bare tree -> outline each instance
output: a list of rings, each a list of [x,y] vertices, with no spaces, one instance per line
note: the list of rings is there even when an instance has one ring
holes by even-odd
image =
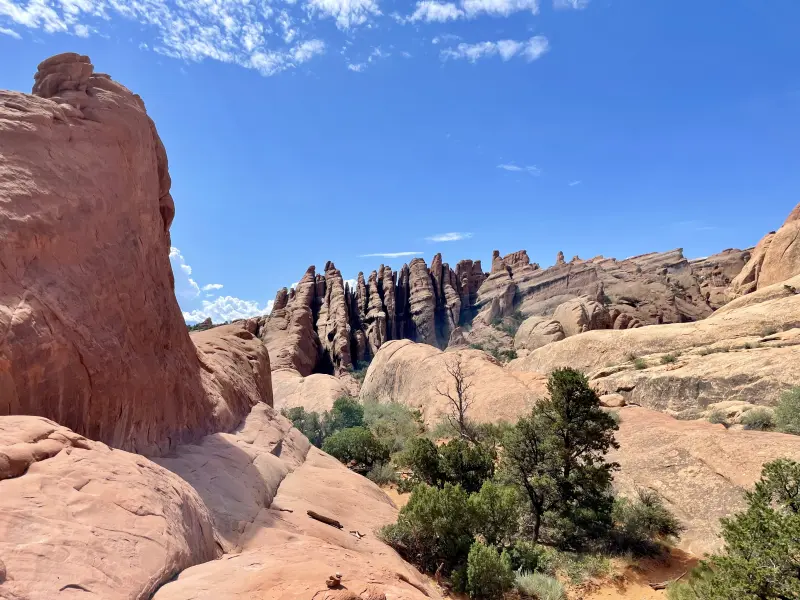
[[[472,373],[467,370],[461,356],[457,354],[451,359],[446,361],[446,369],[453,382],[452,387],[450,383],[443,389],[441,385],[437,384],[436,389],[437,393],[448,400],[450,412],[447,417],[451,426],[458,429],[461,439],[473,439],[467,419],[467,411],[474,402],[469,392],[473,385],[471,379]]]

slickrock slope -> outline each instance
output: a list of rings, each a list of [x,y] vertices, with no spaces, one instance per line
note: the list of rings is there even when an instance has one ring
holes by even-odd
[[[269,375],[261,370],[259,383],[232,393],[204,368],[188,335],[173,290],[169,229],[174,215],[166,153],[141,99],[104,74],[94,73],[88,57],[64,53],[40,63],[32,95],[0,90],[0,263],[0,395],[0,414],[29,414],[47,417],[85,436],[123,449],[153,453],[214,430],[233,428],[261,397],[269,398]],[[237,384],[249,378],[248,362],[238,365]],[[248,351],[258,360],[268,360],[254,345]]]
[[[152,597],[232,597],[231,586],[252,580],[263,597],[311,597],[326,590],[325,577],[342,570],[350,590],[362,585],[407,600],[439,597],[415,570],[374,537],[376,528],[396,519],[396,508],[378,487],[316,450],[273,409],[270,361],[265,345],[255,336],[259,322],[245,321],[188,335],[172,289],[169,230],[173,212],[165,153],[139,98],[106,76],[95,74],[88,58],[66,53],[40,64],[33,96],[0,91],[0,309],[0,507],[0,599],[46,600],[76,597],[109,600],[141,600]],[[309,308],[304,315],[294,308],[287,317],[289,336],[303,331],[303,321],[322,311],[322,281],[312,272],[297,304]],[[349,529],[341,531],[308,518],[307,508],[341,520]],[[226,578],[196,585],[194,574],[214,571],[224,565]],[[297,345],[312,356],[320,342],[311,335]],[[273,570],[257,567],[253,556],[223,554],[242,550],[254,553]],[[193,575],[161,587],[191,565],[199,565]],[[327,321],[338,332],[343,324],[334,306]],[[358,541],[349,531],[356,529],[368,537]],[[313,567],[299,573],[300,558]],[[293,359],[291,353],[278,355],[281,362]],[[336,332],[324,342],[336,345]]]
[[[628,401],[661,410],[680,412],[690,409],[706,409],[709,405],[727,402],[773,405],[784,390],[800,384],[800,371],[796,367],[800,362],[800,294],[793,292],[800,284],[799,276],[735,300],[708,318],[697,322],[644,327],[625,331],[593,331],[550,344],[510,363],[509,369],[545,373],[557,367],[570,366],[585,370],[598,390],[605,393],[621,393]],[[636,369],[632,356],[645,361],[646,369]],[[662,362],[665,355],[672,355],[674,362]]]
[[[448,400],[437,393],[437,385],[443,392],[449,387],[451,394],[454,389],[453,378],[447,373],[446,366],[460,359],[472,385],[469,393],[474,403],[470,413],[474,419],[485,422],[514,421],[533,406],[534,402],[546,394],[545,377],[539,374],[510,372],[482,351],[468,349],[443,352],[429,345],[415,343],[408,340],[395,340],[384,345],[370,365],[360,393],[361,400],[376,400],[380,402],[396,401],[421,411],[426,424],[436,426],[448,412]]]
[[[272,373],[274,393],[274,406],[276,410],[292,408],[301,406],[310,411],[323,412],[331,409],[334,401],[343,396],[358,396],[358,384],[354,379],[343,377],[339,378],[324,374],[314,374],[304,377],[297,371],[288,369],[280,369]]]
[[[782,227],[775,232],[767,234],[756,246],[749,261],[732,282],[730,286],[730,295],[739,296],[774,284],[800,274],[800,204],[798,204],[790,214]]]

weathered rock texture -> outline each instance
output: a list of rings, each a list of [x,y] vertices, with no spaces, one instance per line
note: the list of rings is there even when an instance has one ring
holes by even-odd
[[[95,74],[87,56],[63,53],[39,64],[33,95],[0,90],[0,310],[0,414],[27,414],[45,416],[86,436],[123,449],[156,453],[209,431],[234,427],[257,401],[271,398],[267,354],[252,345],[251,355],[268,366],[257,369],[260,379],[256,386],[248,363],[237,363],[236,385],[246,383],[247,392],[224,385],[201,364],[174,297],[169,230],[174,212],[165,150],[140,98],[105,75]]]
[[[644,327],[622,331],[593,331],[552,343],[510,363],[512,369],[545,373],[555,368],[569,366],[587,371],[596,389],[604,393],[621,393],[628,401],[652,408],[677,413],[692,409],[703,409],[721,402],[742,402],[769,406],[775,403],[782,392],[800,383],[800,323],[800,294],[791,291],[800,286],[800,276],[757,291],[733,301],[708,318],[697,322]],[[642,361],[646,368],[636,368],[635,357]]]
[[[397,509],[378,487],[317,450],[272,407],[271,371],[267,349],[254,335],[262,326],[253,319],[188,335],[173,293],[168,229],[173,215],[166,156],[140,99],[105,76],[95,75],[87,58],[71,54],[50,59],[41,64],[34,89],[39,96],[0,92],[0,401],[0,598],[12,600],[186,598],[310,598],[328,592],[324,578],[340,570],[348,589],[407,599],[441,598],[422,577],[375,537],[377,528],[396,519]],[[343,361],[347,355],[339,346],[348,326],[340,311],[341,281],[331,264],[322,280],[312,271],[295,293],[278,294],[277,310],[288,310],[285,338],[297,334],[308,354],[324,351]],[[326,313],[324,342],[304,333],[302,319]],[[342,531],[308,518],[309,508],[342,521]],[[297,352],[280,355],[281,361],[304,360]],[[119,448],[151,453],[150,459]],[[368,536],[360,540],[349,533],[356,530]],[[307,306],[306,317],[294,309]]]
[[[800,273],[800,204],[798,204],[790,214],[782,227],[775,232],[769,233],[758,243],[744,269],[735,277],[730,286],[730,295],[737,296],[749,293],[755,290],[763,288],[790,278]]]
[[[274,400],[274,407],[278,410],[287,409],[301,406],[310,411],[323,412],[331,409],[334,401],[343,396],[358,396],[357,382],[349,381],[343,377],[339,378],[325,374],[314,374],[304,377],[299,372],[289,369],[280,369],[272,373]]]
[[[304,376],[316,372],[340,375],[361,361],[369,361],[388,340],[408,339],[442,348],[476,343],[488,348],[511,349],[514,332],[504,333],[510,319],[532,318],[523,331],[538,331],[530,341],[525,333],[517,338],[517,349],[530,350],[559,337],[558,327],[566,337],[597,329],[629,329],[648,324],[684,322],[705,318],[726,302],[727,289],[749,257],[749,251],[731,250],[698,261],[686,261],[680,249],[669,252],[644,255],[620,261],[599,257],[584,261],[575,256],[568,264],[560,253],[555,266],[545,269],[531,262],[525,250],[502,256],[495,250],[490,273],[483,273],[480,261],[462,260],[452,270],[437,253],[429,266],[418,257],[396,272],[382,265],[367,278],[360,272],[355,289],[340,289],[341,274],[330,262],[324,278],[317,277],[316,296],[311,300],[304,294],[279,291],[272,315],[259,319],[258,334],[270,348],[273,368],[294,368]],[[302,318],[291,319],[294,310],[300,310]],[[548,332],[539,336],[541,326]]]
[[[498,362],[479,350],[466,349],[443,352],[429,345],[416,343],[406,340],[395,340],[384,345],[371,363],[360,392],[360,399],[384,402],[396,401],[421,411],[427,424],[435,427],[449,412],[449,401],[437,393],[436,388],[454,391],[454,381],[446,371],[447,364],[461,359],[467,382],[473,385],[469,391],[474,404],[470,412],[471,418],[484,422],[495,421],[514,421],[533,406],[536,400],[546,396],[545,377],[538,374],[506,371]]]

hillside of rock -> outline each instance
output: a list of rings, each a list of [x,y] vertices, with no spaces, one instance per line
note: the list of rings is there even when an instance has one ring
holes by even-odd
[[[65,53],[42,62],[35,78],[34,95],[0,91],[0,328],[0,549],[0,598],[34,600],[77,597],[110,600],[169,598],[311,597],[328,591],[324,579],[339,571],[347,588],[369,596],[415,600],[441,597],[416,571],[374,535],[379,527],[396,519],[397,509],[378,487],[317,450],[274,409],[268,348],[254,335],[259,323],[247,321],[188,334],[174,295],[169,230],[174,213],[165,151],[139,97],[104,75],[95,74],[88,57]],[[280,364],[315,360],[320,348],[338,357],[347,325],[339,306],[344,289],[333,280],[325,292],[313,271],[286,319],[283,337],[297,336],[292,350],[276,354]],[[300,334],[312,316],[324,316],[324,340]],[[343,522],[342,531],[308,517],[310,509]],[[336,277],[332,264],[325,274]]]

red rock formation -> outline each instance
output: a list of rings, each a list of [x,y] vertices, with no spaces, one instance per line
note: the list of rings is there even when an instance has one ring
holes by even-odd
[[[105,75],[94,73],[88,57],[64,53],[42,62],[35,77],[34,96],[0,90],[0,157],[0,331],[0,414],[25,414],[45,416],[81,434],[116,447],[154,453],[212,430],[234,427],[257,400],[272,398],[268,378],[265,387],[231,400],[224,387],[202,368],[173,293],[169,230],[174,214],[166,152],[140,98]]]
[[[434,289],[429,272],[423,259],[415,258],[409,264],[409,328],[411,336],[420,342],[433,345],[437,345],[435,318],[436,299],[434,293]]]
[[[334,374],[342,373],[347,370],[351,370],[353,366],[350,348],[350,320],[348,306],[343,279],[340,271],[335,267],[334,263],[329,261],[325,268],[325,293],[317,320],[317,328],[323,355],[323,364],[332,369]]]

